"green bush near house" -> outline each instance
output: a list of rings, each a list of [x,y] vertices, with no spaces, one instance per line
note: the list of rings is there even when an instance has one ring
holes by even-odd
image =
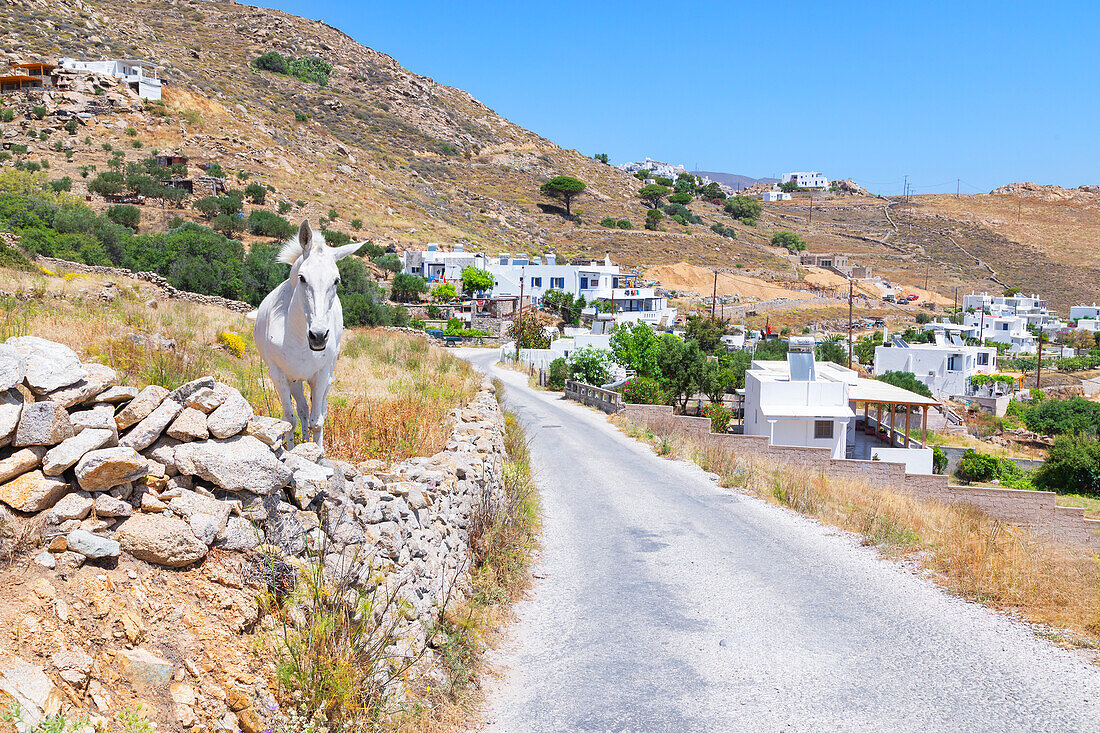
[[[565,388],[565,381],[571,378],[569,367],[564,357],[558,357],[550,362],[548,372],[547,388],[556,391],[563,391]]]
[[[141,213],[138,207],[131,205],[113,205],[106,210],[106,216],[113,222],[122,226],[125,226],[133,230],[137,229],[140,221]]]
[[[1035,473],[1034,482],[1037,487],[1061,493],[1077,493],[1095,496],[1100,496],[1100,442],[1096,438],[1083,435],[1063,435],[1056,438],[1048,453],[1047,458]]]
[[[621,393],[625,402],[633,404],[666,404],[666,398],[657,379],[644,376],[634,376],[623,385]]]

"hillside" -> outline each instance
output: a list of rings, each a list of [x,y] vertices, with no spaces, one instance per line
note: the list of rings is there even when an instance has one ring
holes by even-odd
[[[753,178],[745,175],[711,171],[704,171],[696,170],[690,172],[695,175],[705,177],[739,190],[760,184],[770,184],[777,183],[779,179],[771,178]]]
[[[275,11],[227,2],[137,0],[124,7],[98,0],[20,0],[0,18],[0,37],[9,60],[114,57],[154,58],[168,82],[160,106],[110,91],[105,97],[118,105],[104,114],[100,98],[85,96],[80,104],[98,109],[71,132],[62,129],[74,95],[51,92],[45,119],[37,120],[32,102],[10,94],[3,99],[16,113],[11,122],[0,122],[5,147],[26,146],[26,152],[0,163],[1,170],[18,163],[46,161],[50,179],[72,178],[72,193],[84,198],[88,182],[115,157],[137,163],[154,150],[177,150],[191,157],[191,167],[218,163],[229,175],[231,188],[257,182],[272,190],[260,207],[294,220],[305,218],[400,251],[433,241],[493,252],[611,256],[629,270],[679,262],[734,271],[785,287],[813,274],[768,241],[775,231],[788,228],[806,239],[810,252],[840,252],[906,288],[926,287],[950,300],[955,288],[1001,290],[1008,283],[1035,290],[1050,288],[1053,305],[1065,309],[1073,300],[1100,298],[1100,273],[1089,265],[1097,218],[1091,192],[1048,201],[1029,191],[992,196],[916,197],[909,206],[873,196],[832,193],[814,194],[812,217],[807,195],[765,205],[756,227],[736,222],[717,205],[698,199],[690,205],[698,221],[684,227],[665,218],[658,232],[643,229],[647,206],[635,196],[640,182],[616,168],[559,146],[505,119],[468,94],[402,68],[396,59],[361,45],[331,26]],[[252,61],[273,50],[288,58],[319,57],[334,66],[327,86],[253,68]],[[578,219],[570,222],[537,190],[545,180],[560,173],[582,178],[589,186],[573,207]],[[176,217],[202,221],[195,209],[144,206],[139,231],[161,231]],[[600,227],[604,218],[629,220],[632,229]],[[88,204],[99,211],[107,206],[98,196],[88,196]],[[733,238],[713,233],[713,225],[727,227]],[[262,239],[246,233],[239,235],[247,246]],[[1012,215],[1013,205],[1024,218],[1018,227]]]

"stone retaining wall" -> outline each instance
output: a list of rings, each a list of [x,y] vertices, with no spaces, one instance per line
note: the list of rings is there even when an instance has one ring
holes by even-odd
[[[881,461],[834,459],[827,448],[772,446],[766,436],[759,436],[710,433],[710,419],[675,415],[671,406],[640,405],[628,404],[622,412],[629,419],[654,431],[675,430],[701,436],[736,455],[754,458],[762,458],[804,469],[821,470],[830,478],[864,481],[873,486],[888,487],[899,492],[937,501],[972,505],[993,516],[1030,527],[1062,543],[1100,549],[1100,521],[1085,518],[1083,509],[1057,506],[1054,492],[951,485],[948,476],[907,474],[904,464]]]

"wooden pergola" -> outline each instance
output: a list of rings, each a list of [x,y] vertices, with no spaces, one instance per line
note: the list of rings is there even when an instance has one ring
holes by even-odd
[[[888,435],[891,447],[895,441],[897,408],[903,407],[905,416],[904,447],[909,449],[911,440],[910,436],[912,407],[920,408],[922,412],[921,423],[921,444],[927,446],[927,425],[929,408],[939,404],[937,400],[923,396],[888,383],[872,379],[859,378],[849,389],[849,401],[857,406],[862,402],[865,430],[869,424],[870,405],[875,405],[876,415],[876,431],[882,428],[884,408],[889,414],[889,426]]]
[[[0,76],[0,92],[18,91],[24,88],[34,88],[43,86],[43,80],[41,77],[18,74]]]

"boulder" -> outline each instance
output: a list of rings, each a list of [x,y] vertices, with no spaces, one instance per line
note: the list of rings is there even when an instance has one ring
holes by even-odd
[[[171,662],[144,648],[120,651],[116,659],[118,672],[135,687],[140,688],[161,687],[167,685],[171,681],[173,670]]]
[[[209,414],[223,403],[228,394],[209,387],[203,387],[192,394],[185,404],[189,407],[199,410],[205,414]]]
[[[119,440],[119,445],[133,448],[140,451],[152,445],[165,429],[179,414],[183,408],[179,403],[169,399],[165,399],[147,416],[143,419],[125,436]]]
[[[44,670],[17,657],[1,657],[0,662],[0,703],[6,708],[12,704],[18,705],[26,722],[33,726],[38,724],[44,717],[57,715],[64,700],[60,691],[54,684]]]
[[[26,513],[43,511],[52,507],[70,490],[70,484],[57,478],[45,476],[39,469],[23,474],[0,486],[0,501],[15,510]]]
[[[244,551],[254,549],[264,542],[265,538],[261,530],[242,517],[230,517],[226,525],[218,535],[215,541],[215,547],[229,551]]]
[[[11,443],[15,435],[24,401],[22,393],[15,389],[11,389],[0,392],[0,446],[5,446]]]
[[[323,467],[306,461],[301,461],[298,467],[294,469],[291,482],[291,494],[294,502],[299,508],[304,509],[309,506],[318,495],[325,491],[328,485],[331,472]]]
[[[10,337],[5,343],[16,350],[25,360],[26,364],[25,384],[37,395],[43,395],[74,384],[88,376],[88,371],[81,363],[78,355],[67,346],[34,336]]]
[[[184,408],[166,431],[170,437],[183,441],[205,440],[211,436],[207,427],[207,415],[201,411],[191,407]]]
[[[56,476],[75,464],[81,457],[90,451],[100,448],[108,444],[113,436],[112,430],[104,429],[87,429],[65,440],[47,452],[42,460],[42,469],[44,474],[50,476]]]
[[[198,392],[205,390],[209,390],[213,391],[216,383],[213,377],[207,376],[196,379],[177,388],[170,393],[169,398],[183,405],[187,405],[193,396]]]
[[[203,514],[214,517],[218,525],[217,529],[218,533],[224,528],[229,518],[233,504],[204,496],[194,491],[183,489],[179,489],[179,495],[172,498],[169,502],[169,508],[176,514],[187,519],[196,514]]]
[[[100,404],[89,410],[82,410],[70,412],[70,420],[73,426],[74,434],[78,434],[82,431],[88,429],[105,429],[111,431],[112,437],[106,447],[112,447],[118,444],[118,431],[115,421],[114,408],[108,404]]]
[[[45,513],[45,519],[48,524],[55,525],[63,522],[83,520],[90,512],[93,506],[93,498],[85,492],[75,491],[69,493],[63,497],[50,509]]]
[[[191,530],[195,537],[208,546],[212,545],[223,527],[219,527],[218,518],[211,515],[200,513],[194,513],[189,517],[188,522]]]
[[[5,344],[0,344],[0,391],[9,391],[23,382],[26,375],[26,361],[24,356],[12,346]]]
[[[116,532],[116,536],[123,550],[137,558],[151,563],[172,567],[181,567],[202,559],[207,553],[208,549],[207,545],[195,537],[187,523],[179,519],[168,517],[162,514],[136,514],[123,522]]]
[[[252,407],[238,391],[233,390],[222,404],[209,414],[207,421],[207,426],[211,434],[216,438],[228,438],[242,432],[253,414]]]
[[[90,451],[77,462],[75,471],[78,482],[82,488],[92,491],[106,490],[144,477],[148,470],[148,461],[133,448],[121,446]]]
[[[245,428],[245,433],[258,439],[270,446],[281,446],[291,431],[291,425],[287,422],[277,418],[262,416],[253,416],[248,422]]]
[[[175,448],[174,457],[177,470],[182,474],[199,477],[229,491],[248,491],[255,494],[268,495],[289,484],[291,472],[275,456],[271,448],[252,436],[236,436],[222,440],[209,440],[178,444]]]
[[[95,516],[111,518],[132,516],[133,508],[130,503],[106,493],[98,493],[95,497],[94,502]]]
[[[48,401],[26,403],[22,408],[13,443],[17,447],[30,446],[34,445],[45,446],[55,445],[72,436],[74,432],[67,412],[59,403]]]
[[[96,396],[94,400],[95,404],[118,404],[132,400],[139,394],[138,388],[126,386],[113,386]]]
[[[145,388],[122,410],[114,417],[118,431],[124,430],[146,418],[168,397],[169,391],[157,385],[150,385]]]
[[[316,443],[307,441],[296,445],[290,452],[291,454],[302,458],[313,463],[319,462],[323,455],[323,448]]]
[[[83,365],[89,375],[70,386],[48,393],[48,399],[62,404],[67,408],[86,402],[100,394],[118,380],[118,374],[114,369],[98,363],[88,363]]]
[[[60,677],[78,690],[82,690],[87,683],[93,667],[93,659],[87,654],[79,650],[63,650],[52,654],[50,658]]]
[[[81,554],[90,559],[99,559],[111,557],[118,557],[120,553],[120,545],[118,541],[97,535],[82,529],[75,529],[67,535],[67,549]]]
[[[43,454],[43,448],[26,448],[17,451],[7,458],[0,460],[0,482],[5,482],[30,471],[38,466]]]

